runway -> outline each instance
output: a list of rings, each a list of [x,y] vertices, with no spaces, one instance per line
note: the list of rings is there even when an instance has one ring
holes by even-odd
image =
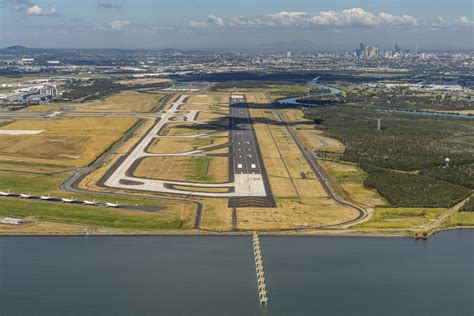
[[[239,96],[233,95],[230,100],[231,116],[231,136],[233,148],[233,167],[236,190],[236,196],[267,196],[266,192],[263,177],[261,159],[260,159],[253,128],[248,109],[248,105],[245,100],[244,96]]]
[[[230,97],[230,130],[230,142],[233,154],[231,158],[229,183],[199,183],[183,181],[172,181],[164,179],[147,179],[134,176],[133,171],[139,161],[145,157],[156,156],[205,156],[206,152],[202,150],[196,150],[188,152],[161,154],[149,154],[146,149],[154,139],[162,137],[210,137],[206,134],[199,134],[187,136],[160,136],[160,132],[168,122],[178,122],[177,118],[185,115],[185,121],[200,124],[196,119],[199,112],[204,112],[199,110],[182,113],[179,107],[187,101],[188,95],[181,95],[168,109],[161,113],[157,114],[158,119],[155,124],[126,156],[110,169],[103,181],[104,186],[118,188],[172,194],[207,197],[267,197],[267,190],[265,184],[262,164],[246,101],[243,95],[235,95]],[[174,186],[181,186],[201,188],[208,188],[210,192],[206,192],[202,190],[192,190],[178,189]],[[211,192],[216,188],[227,188],[228,192]]]

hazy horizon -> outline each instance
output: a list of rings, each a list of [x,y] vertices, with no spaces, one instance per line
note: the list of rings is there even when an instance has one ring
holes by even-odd
[[[260,1],[243,0],[238,3],[224,3],[218,0],[164,0],[160,1],[142,0],[84,0],[79,3],[61,0],[0,0],[1,27],[0,36],[0,48],[15,45],[39,48],[154,49],[174,49],[219,51],[234,50],[244,51],[279,50],[320,51],[355,50],[360,42],[380,46],[386,49],[398,44],[403,48],[413,50],[417,44],[419,50],[464,50],[473,48],[473,6],[470,0],[456,0],[448,2],[440,0],[429,0],[410,1],[406,0],[386,1],[343,0],[335,2],[327,0],[317,1],[264,0]]]

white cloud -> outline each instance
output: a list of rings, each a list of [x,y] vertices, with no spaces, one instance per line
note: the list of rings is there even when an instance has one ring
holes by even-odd
[[[460,16],[455,20],[456,24],[461,25],[459,26],[473,27],[474,25],[474,21],[470,20],[468,17],[464,16]]]
[[[13,10],[20,11],[25,11],[27,10],[34,5],[30,0],[6,0],[6,2]]]
[[[44,9],[37,5],[34,5],[31,7],[26,11],[28,15],[33,16],[56,16],[57,14],[57,13],[55,8],[49,9]]]
[[[201,29],[207,29],[215,27],[223,27],[225,26],[225,22],[223,18],[218,17],[214,15],[209,15],[207,21],[195,21],[193,20],[189,22],[189,26],[192,28]]]
[[[188,24],[193,28],[208,28],[209,26],[207,22],[197,21],[192,21]]]
[[[221,27],[225,25],[225,23],[223,19],[219,17],[213,15],[209,15],[208,19],[208,23],[212,25],[220,26]]]
[[[444,18],[440,16],[436,16],[433,22],[431,23],[431,27],[434,28],[441,28],[447,26],[447,22]]]
[[[18,12],[22,13],[26,13],[27,15],[34,16],[56,16],[57,12],[55,8],[47,9],[41,7],[30,0],[6,0],[5,3],[12,9]]]
[[[244,27],[248,27],[252,28],[257,27],[318,27],[335,28],[358,27],[378,27],[409,28],[418,27],[421,23],[416,17],[408,15],[395,15],[383,12],[379,13],[373,13],[360,8],[353,8],[340,11],[322,11],[314,13],[304,12],[288,12],[284,11],[257,17],[236,16],[226,19],[221,18],[213,15],[209,16],[207,22],[201,21],[192,21],[190,26],[200,28],[214,28],[225,27],[229,28]]]
[[[110,28],[114,30],[121,30],[127,26],[131,23],[129,21],[115,20],[109,23]]]

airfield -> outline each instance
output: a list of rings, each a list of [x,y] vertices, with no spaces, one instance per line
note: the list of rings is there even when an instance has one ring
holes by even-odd
[[[208,96],[200,96],[180,95],[157,119],[156,123],[128,155],[114,167],[113,171],[104,182],[105,186],[116,188],[138,190],[170,194],[177,194],[206,197],[226,197],[267,196],[262,174],[261,159],[258,152],[253,129],[244,96],[236,95],[230,97],[230,105],[219,111],[201,110],[203,107],[216,106],[217,104],[202,102],[188,102],[191,98],[198,99],[204,99]],[[174,141],[207,139],[214,136],[222,134],[225,127],[215,120],[220,120],[229,124],[229,108],[230,110],[230,143],[181,152],[155,152],[151,153],[148,149],[152,143],[158,143],[164,139],[169,141],[168,148],[173,147]],[[179,171],[186,171],[189,163],[193,169],[200,168],[195,164],[204,164],[209,180],[219,180],[215,182],[197,182],[199,175],[189,181],[180,181],[176,179],[185,179],[185,175],[178,175]],[[170,170],[176,180],[162,178],[163,172],[156,172],[154,176],[150,171],[160,166],[172,164],[172,160],[178,160],[182,162],[178,170]],[[213,114],[210,120],[199,120],[201,114]],[[229,153],[229,146],[235,155],[231,157]],[[220,149],[226,149],[221,153],[212,153]],[[180,109],[186,104],[187,110]],[[169,177],[174,177],[168,173],[165,173]]]
[[[295,135],[287,123],[292,119],[287,112],[280,113],[272,104],[272,100],[264,93],[256,92],[158,91],[126,92],[113,95],[103,100],[79,104],[40,105],[15,112],[0,112],[0,120],[4,122],[0,129],[0,172],[11,179],[22,179],[22,185],[14,186],[0,180],[1,190],[15,190],[9,199],[18,198],[33,205],[64,204],[64,200],[93,201],[80,207],[97,212],[104,208],[111,212],[130,212],[142,221],[151,216],[174,223],[166,232],[176,231],[176,227],[204,232],[286,231],[303,231],[315,229],[336,229],[349,226],[367,218],[368,214],[364,209],[336,197],[327,184],[327,178],[323,170],[312,164],[305,147],[313,145],[316,136],[312,130],[299,140],[300,129]],[[26,184],[30,181],[40,188],[42,182],[50,183],[49,190],[30,190]],[[321,146],[338,146],[336,141],[317,137]],[[47,196],[49,199],[33,198],[21,198],[20,193],[35,196]]]

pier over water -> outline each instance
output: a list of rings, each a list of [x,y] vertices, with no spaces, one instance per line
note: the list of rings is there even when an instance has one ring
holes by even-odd
[[[256,232],[254,232],[252,238],[256,269],[257,283],[258,288],[259,298],[260,305],[265,306],[268,304],[268,300],[266,288],[265,279],[263,268],[263,264],[260,247],[259,238]]]

